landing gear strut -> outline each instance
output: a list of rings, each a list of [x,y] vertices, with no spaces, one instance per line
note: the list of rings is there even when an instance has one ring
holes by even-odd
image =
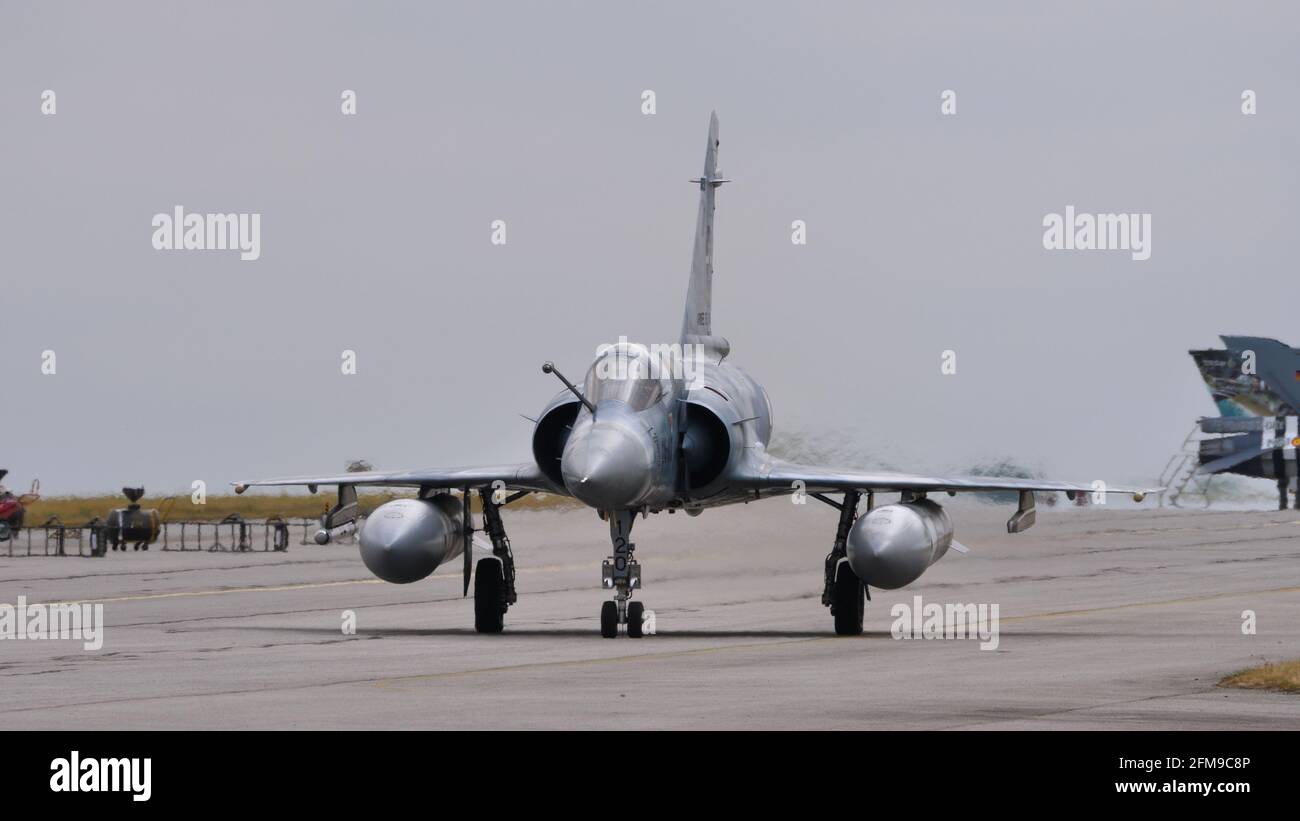
[[[635,517],[635,510],[611,511],[607,516],[609,522],[613,555],[602,562],[602,588],[614,591],[615,600],[603,602],[601,613],[601,635],[606,638],[617,638],[619,624],[626,624],[628,637],[638,638],[643,635],[644,604],[630,601],[632,591],[641,587],[641,576],[639,563],[633,558],[635,545],[630,541],[630,533]]]
[[[847,541],[850,530],[856,518],[860,494],[855,490],[845,491],[843,504],[837,505],[828,499],[821,499],[839,508],[840,514],[835,541],[831,551],[825,558],[825,580],[822,603],[831,609],[836,635],[859,635],[863,632],[866,592],[866,586],[854,572],[847,559]]]
[[[509,607],[517,601],[515,582],[515,567],[510,544],[499,512],[500,506],[492,499],[493,489],[481,488],[479,492],[482,504],[484,531],[493,544],[493,557],[480,559],[476,566],[474,575],[475,629],[481,633],[501,633],[504,627],[504,615]],[[465,544],[465,550],[472,550],[472,544]]]

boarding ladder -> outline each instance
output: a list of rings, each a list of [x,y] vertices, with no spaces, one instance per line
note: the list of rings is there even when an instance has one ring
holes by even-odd
[[[1171,457],[1160,477],[1159,483],[1164,489],[1160,495],[1162,508],[1166,502],[1173,507],[1181,507],[1179,500],[1190,488],[1193,493],[1200,493],[1204,499],[1204,506],[1208,507],[1210,503],[1208,490],[1212,475],[1198,473],[1201,428],[1198,420],[1185,438],[1179,451]]]

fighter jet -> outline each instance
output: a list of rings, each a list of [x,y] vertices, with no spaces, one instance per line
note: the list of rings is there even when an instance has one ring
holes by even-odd
[[[1275,480],[1278,489],[1280,509],[1287,509],[1288,488],[1297,480],[1297,447],[1300,443],[1300,352],[1274,339],[1259,337],[1223,335],[1224,348],[1189,351],[1220,413],[1220,417],[1203,417],[1197,421],[1201,433],[1212,435],[1198,442],[1198,476],[1228,473]],[[1298,489],[1295,499],[1296,508],[1300,510],[1300,493]]]
[[[338,486],[338,501],[323,520],[318,543],[357,529],[357,486],[416,487],[418,496],[391,501],[375,509],[360,526],[358,541],[363,562],[379,578],[398,584],[419,581],[444,562],[461,556],[465,595],[474,576],[475,628],[484,633],[501,632],[508,607],[516,603],[515,561],[499,510],[534,491],[569,496],[594,509],[608,523],[611,549],[602,566],[602,586],[611,595],[600,610],[601,636],[643,636],[644,605],[632,597],[641,586],[642,570],[631,535],[636,516],[682,511],[695,516],[708,508],[800,493],[836,508],[839,516],[831,548],[824,562],[823,605],[829,607],[837,635],[861,634],[868,588],[896,589],[911,583],[950,550],[966,550],[953,539],[953,522],[931,495],[987,491],[1018,491],[1019,506],[1006,525],[1013,534],[1029,528],[1035,521],[1035,492],[1124,492],[1140,501],[1147,489],[1006,477],[920,475],[796,464],[776,458],[767,450],[772,433],[772,405],[762,385],[731,360],[731,344],[713,329],[712,295],[715,197],[726,180],[718,169],[719,133],[716,112],[710,119],[702,176],[690,181],[699,188],[698,214],[682,329],[673,343],[649,346],[625,341],[602,347],[579,388],[548,361],[541,367],[564,387],[538,414],[532,433],[532,460],[518,464],[241,481],[234,484],[240,493],[250,486]],[[470,567],[474,532],[492,552]],[[476,528],[470,502],[475,493],[480,498],[482,524]],[[900,493],[898,502],[876,506],[877,493]]]

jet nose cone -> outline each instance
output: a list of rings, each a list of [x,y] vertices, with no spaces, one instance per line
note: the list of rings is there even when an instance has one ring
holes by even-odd
[[[599,510],[614,510],[634,506],[641,498],[650,483],[653,460],[649,444],[623,424],[611,425],[598,424],[566,448],[561,467],[566,487],[578,499]]]

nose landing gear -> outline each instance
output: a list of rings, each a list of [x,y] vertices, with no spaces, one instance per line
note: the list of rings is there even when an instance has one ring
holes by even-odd
[[[640,564],[633,558],[635,545],[630,541],[630,534],[636,511],[620,510],[608,514],[613,555],[602,562],[602,588],[614,591],[615,599],[603,603],[601,611],[601,635],[605,638],[617,638],[620,624],[625,624],[627,635],[632,638],[642,637],[645,612],[644,603],[631,601],[632,591],[641,587]]]

